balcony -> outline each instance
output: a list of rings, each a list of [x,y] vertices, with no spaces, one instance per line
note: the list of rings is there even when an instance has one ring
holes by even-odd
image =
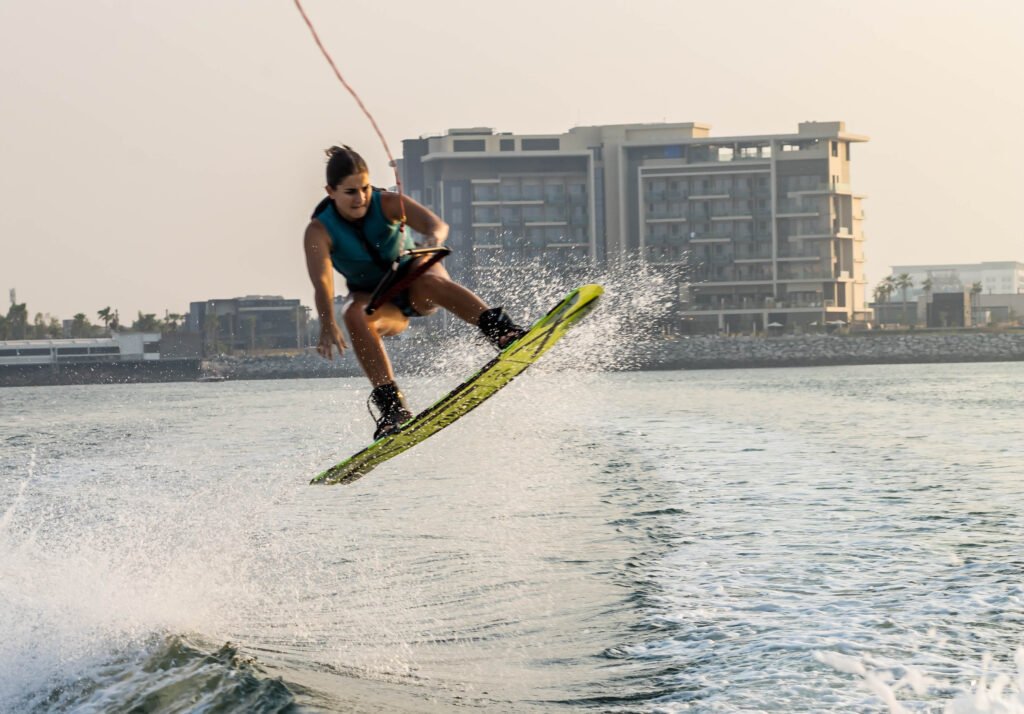
[[[797,197],[803,195],[828,194],[852,194],[852,190],[849,183],[838,183],[832,184],[821,182],[811,187],[794,189],[787,191],[786,195],[790,197]]]

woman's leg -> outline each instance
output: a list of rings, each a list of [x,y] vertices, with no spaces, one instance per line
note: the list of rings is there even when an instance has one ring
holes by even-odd
[[[391,304],[383,305],[371,315],[366,315],[364,308],[368,302],[370,295],[363,293],[353,293],[343,307],[343,320],[349,335],[355,355],[371,383],[375,387],[395,381],[392,365],[383,344],[381,337],[398,334],[408,327],[408,319],[398,308]]]
[[[424,315],[432,314],[439,307],[444,308],[469,324],[477,325],[481,314],[487,309],[487,305],[473,292],[452,280],[443,266],[439,263],[433,266],[410,285],[409,290],[410,303],[417,313]]]
[[[409,289],[410,303],[417,312],[423,315],[432,313],[439,307],[445,308],[468,323],[479,327],[484,334],[498,349],[502,349],[526,332],[511,320],[500,307],[491,309],[473,292],[452,280],[441,264],[436,264],[414,281]]]

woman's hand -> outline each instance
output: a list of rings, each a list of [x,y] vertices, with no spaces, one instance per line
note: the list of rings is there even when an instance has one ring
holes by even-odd
[[[322,323],[317,348],[317,352],[326,359],[333,359],[333,355],[332,346],[337,348],[339,356],[343,355],[347,347],[341,331],[337,324],[333,321]]]

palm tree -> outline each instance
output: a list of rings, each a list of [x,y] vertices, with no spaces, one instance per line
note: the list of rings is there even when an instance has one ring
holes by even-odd
[[[176,332],[184,319],[185,316],[181,314],[165,312],[165,328],[170,332]]]
[[[154,313],[144,314],[139,310],[137,320],[132,324],[132,329],[139,332],[158,332],[161,328],[161,323],[156,317]]]
[[[26,335],[28,324],[27,303],[12,303],[8,311],[6,317],[7,334],[9,339],[20,340],[26,339]]]
[[[78,313],[73,316],[73,321],[71,327],[71,337],[75,338],[80,337],[88,337],[91,331],[91,324],[84,313]]]
[[[874,289],[874,295],[876,303],[886,303],[893,290],[892,286],[886,281],[889,279],[883,279]]]
[[[884,287],[886,294],[887,299],[895,292],[896,288],[896,282],[894,277],[890,275],[885,277],[881,282]]]
[[[925,296],[925,303],[926,327],[928,324],[928,315],[930,311],[931,295],[933,288],[933,279],[929,276],[921,284],[922,291]]]
[[[972,326],[977,320],[977,299],[983,290],[982,282],[974,282],[970,289],[971,320]]]
[[[31,334],[32,339],[45,339],[47,326],[46,319],[42,313],[36,313],[33,323]]]
[[[902,273],[894,279],[894,284],[895,288],[900,289],[902,293],[903,308],[904,316],[904,324],[910,325],[909,321],[907,307],[907,294],[909,289],[914,286],[911,276],[907,273]]]
[[[108,306],[102,309],[97,311],[97,315],[102,321],[104,325],[104,330],[109,331],[110,323],[113,317],[113,313],[110,307]]]

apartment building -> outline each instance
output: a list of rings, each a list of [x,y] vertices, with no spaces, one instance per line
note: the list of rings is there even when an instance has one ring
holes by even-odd
[[[612,125],[574,128],[560,135],[517,135],[484,128],[453,129],[442,135],[404,141],[400,168],[406,192],[443,215],[452,228],[450,269],[464,280],[506,262],[557,264],[567,269],[634,258],[679,277],[679,301],[674,317],[681,327],[697,332],[764,330],[770,323],[792,327],[866,319],[861,197],[850,186],[851,145],[868,139],[846,132],[843,122],[804,122],[794,134],[712,138],[709,125],[696,123]]]

